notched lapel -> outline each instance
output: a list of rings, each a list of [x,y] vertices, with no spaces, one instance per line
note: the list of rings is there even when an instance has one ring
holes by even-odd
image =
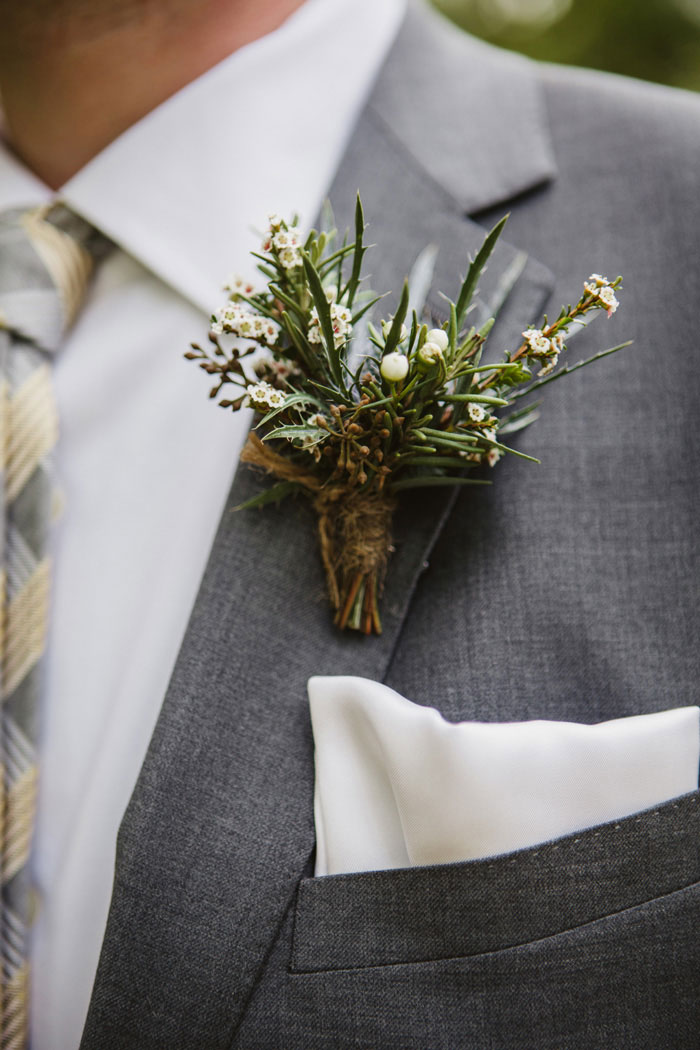
[[[386,125],[372,105],[364,111],[330,193],[336,221],[342,230],[349,225],[356,192],[360,189],[367,223],[367,242],[377,246],[369,249],[365,258],[369,285],[375,293],[390,293],[380,306],[385,317],[398,298],[402,283],[422,250],[430,244],[437,248],[432,285],[426,307],[437,324],[449,317],[449,308],[441,293],[455,300],[469,263],[481,247],[488,230],[462,212],[450,195],[415,161],[405,146]],[[469,323],[478,327],[493,315],[497,318],[488,346],[499,358],[504,350],[518,346],[523,326],[538,320],[555,281],[549,269],[522,249],[507,242],[507,225],[482,276],[468,316]],[[479,198],[482,203],[490,198],[485,191]],[[503,214],[508,212],[508,203],[503,202]]]
[[[82,1044],[83,1050],[179,1048],[217,1050],[228,1047],[313,847],[313,751],[305,683],[312,674],[357,674],[381,680],[385,675],[416,582],[453,501],[449,495],[404,500],[397,522],[396,546],[383,603],[384,635],[367,639],[340,633],[331,625],[311,512],[302,501],[260,511],[232,511],[260,486],[260,478],[244,467],[236,477],[158,723],[119,836],[114,892],[99,969]],[[342,223],[360,187],[371,224],[370,239],[380,244],[368,261],[374,289],[396,291],[418,253],[430,242],[440,246],[430,306],[439,313],[438,287],[453,295],[459,275],[486,232],[468,218],[448,187],[415,161],[414,146],[386,128],[387,75],[394,91],[397,64],[410,74],[420,61],[415,49],[413,11],[358,126],[330,194]],[[536,316],[550,287],[547,272],[515,248],[501,244],[482,283],[479,309],[488,313],[499,296],[505,300],[499,322],[505,343],[509,327]],[[471,199],[486,207],[488,194],[471,192]],[[515,303],[519,317],[508,317]]]
[[[556,168],[536,65],[522,56],[503,51],[454,30],[444,17],[416,0],[409,0],[409,11],[372,94],[368,109],[381,120],[388,136],[402,145],[404,154],[450,197],[462,213],[475,214],[546,183],[556,175]]]

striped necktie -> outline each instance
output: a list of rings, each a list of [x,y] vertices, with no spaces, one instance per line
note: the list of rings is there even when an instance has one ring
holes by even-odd
[[[28,1007],[29,989],[28,936],[35,905],[29,866],[37,784],[36,739],[41,660],[45,648],[50,568],[47,550],[48,528],[57,501],[51,459],[58,433],[56,408],[51,383],[51,359],[81,305],[95,258],[104,253],[107,242],[88,224],[59,204],[32,211],[13,210],[0,213],[0,500],[4,521],[0,545],[0,686],[2,694],[0,816],[2,994],[0,1001],[0,1050],[24,1050],[28,1045]]]

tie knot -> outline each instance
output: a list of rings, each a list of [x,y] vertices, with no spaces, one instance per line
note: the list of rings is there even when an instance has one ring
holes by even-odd
[[[95,228],[61,204],[46,208],[9,210],[0,214],[0,326],[48,351],[55,351],[74,319],[83,301],[95,260],[106,254],[110,244]]]

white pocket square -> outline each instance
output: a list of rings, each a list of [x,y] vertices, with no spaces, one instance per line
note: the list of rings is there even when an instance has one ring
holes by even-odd
[[[520,849],[647,809],[697,788],[700,757],[700,710],[696,706],[614,720],[594,725],[544,721],[509,723],[447,722],[437,710],[414,704],[382,684],[356,677],[314,677],[308,684],[315,748],[316,777],[315,812],[317,843],[316,876],[477,859]]]

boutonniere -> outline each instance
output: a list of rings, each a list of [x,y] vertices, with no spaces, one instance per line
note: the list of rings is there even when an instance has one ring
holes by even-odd
[[[311,231],[304,240],[296,224],[272,215],[257,261],[265,283],[260,291],[236,276],[225,286],[230,296],[211,321],[208,348],[193,344],[186,356],[216,379],[209,395],[230,411],[251,405],[258,417],[241,456],[244,461],[267,471],[276,482],[238,509],[257,507],[300,493],[309,498],[317,515],[319,546],[337,626],[369,633],[381,633],[379,602],[392,548],[392,521],[401,491],[410,489],[490,484],[489,478],[471,476],[475,468],[493,467],[504,454],[533,459],[503,442],[506,437],[537,419],[536,405],[520,400],[553,381],[630,344],[618,345],[572,366],[558,365],[572,329],[594,312],[615,313],[620,280],[591,275],[575,305],[562,308],[556,319],[523,329],[522,342],[497,363],[480,363],[493,318],[477,329],[469,326],[469,310],[479,278],[507,220],[496,224],[469,265],[455,302],[446,299],[450,318],[438,328],[423,320],[423,309],[430,282],[434,254],[428,248],[416,262],[392,316],[373,324],[368,320],[381,298],[363,288],[362,266],[366,250],[364,213],[358,196],[353,237],[338,243],[336,230]]]

